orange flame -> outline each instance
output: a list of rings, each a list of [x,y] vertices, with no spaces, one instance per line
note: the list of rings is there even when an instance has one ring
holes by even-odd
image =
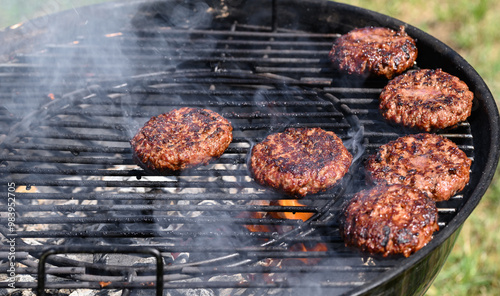
[[[324,252],[328,251],[328,246],[324,243],[318,243],[313,246],[308,248],[305,244],[301,243],[298,243],[292,246],[291,245],[290,251],[303,252]],[[298,258],[289,260],[298,260],[302,262],[307,265],[313,265],[318,263],[322,259],[316,258]]]
[[[307,212],[272,212],[268,213],[264,212],[243,212],[238,215],[239,218],[252,218],[259,219],[272,217],[278,219],[289,219],[306,221],[312,217],[315,213]],[[325,243],[318,243],[310,247],[305,245],[304,243],[298,243],[290,246],[290,251],[301,252],[325,252],[329,250]],[[263,206],[272,205],[278,205],[286,207],[301,207],[306,206],[293,199],[285,199],[270,202],[268,201],[254,201],[250,203],[253,205],[259,205]],[[278,226],[274,227],[265,225],[244,225],[250,232],[269,232],[276,231],[280,232],[281,228]],[[287,261],[292,261],[297,260],[307,265],[313,265],[319,263],[321,259],[319,258],[295,258],[284,260]]]
[[[243,212],[236,217],[241,218],[247,218],[260,219],[264,218],[267,214],[264,212]],[[251,232],[271,232],[271,231],[268,226],[255,224],[253,225],[243,225]],[[258,205],[262,206],[269,205],[269,202],[265,201],[254,201],[249,203],[252,205]]]
[[[305,221],[312,217],[314,214],[310,212],[273,212],[272,215],[277,218],[281,218],[297,220],[299,219],[303,221]],[[288,199],[284,200],[278,200],[278,204],[281,206],[290,206],[297,207],[306,206],[293,199]]]

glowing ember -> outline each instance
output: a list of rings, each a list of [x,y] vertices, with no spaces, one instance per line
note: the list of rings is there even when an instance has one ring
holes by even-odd
[[[28,193],[37,192],[38,190],[35,186],[31,186],[27,185],[29,186],[20,186],[16,188],[15,192],[20,193]]]
[[[21,23],[18,23],[14,25],[10,26],[10,29],[16,29],[22,26],[23,25],[22,21]]]
[[[102,288],[103,288],[111,284],[111,282],[110,281],[106,282],[100,281],[99,284],[101,287]]]
[[[110,38],[113,37],[121,36],[124,35],[120,32],[116,32],[118,33],[113,33],[107,34],[104,36]]]

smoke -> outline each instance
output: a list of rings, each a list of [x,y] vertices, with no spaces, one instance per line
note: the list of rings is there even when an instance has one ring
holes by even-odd
[[[170,16],[166,21],[170,24],[175,28],[191,29],[196,28],[208,28],[212,22],[212,15],[206,12],[210,11],[210,6],[206,2],[200,1],[192,3],[180,3],[174,6],[171,11]]]
[[[350,121],[352,125],[348,132],[348,140],[345,141],[344,144],[348,150],[352,152],[353,159],[351,163],[357,163],[363,155],[365,151],[364,138],[364,126],[359,123],[357,119],[352,119],[348,121]]]
[[[287,85],[282,81],[299,82],[295,79],[254,73],[247,70],[253,67],[229,62],[208,63],[218,47],[217,36],[208,33],[200,34],[197,29],[210,28],[217,16],[205,1],[178,1],[174,6],[158,4],[150,6],[113,4],[120,9],[106,9],[104,14],[99,8],[74,8],[64,13],[56,15],[50,13],[34,21],[28,22],[19,29],[37,33],[43,42],[30,53],[20,56],[34,74],[29,84],[13,90],[16,98],[13,108],[21,102],[38,113],[26,113],[30,123],[22,126],[24,131],[44,126],[36,130],[38,138],[43,138],[43,132],[83,135],[81,140],[70,140],[71,146],[83,147],[82,152],[73,153],[75,163],[47,164],[47,168],[64,170],[81,169],[90,174],[97,172],[96,176],[78,175],[54,177],[75,183],[75,192],[68,191],[68,197],[78,193],[101,197],[96,199],[82,197],[66,205],[94,208],[90,211],[78,211],[72,215],[96,219],[112,218],[119,222],[102,224],[81,224],[80,232],[136,232],[145,237],[130,239],[96,237],[92,240],[96,245],[120,242],[135,244],[150,244],[162,248],[171,247],[175,250],[193,246],[222,247],[225,251],[204,252],[199,250],[181,255],[166,251],[172,255],[172,264],[185,264],[232,253],[231,249],[258,246],[263,240],[241,232],[244,226],[231,224],[238,209],[245,210],[249,199],[264,199],[270,195],[255,187],[244,169],[252,144],[272,132],[278,132],[290,126],[313,125],[318,121],[305,115],[293,116],[289,114],[325,113],[334,112],[329,100],[310,90],[305,94],[300,93],[301,87]],[[205,103],[207,108],[222,110],[233,122],[237,131],[228,156],[224,155],[220,162],[175,176],[147,176],[131,162],[128,141],[142,124],[152,116],[166,112],[178,105],[187,104],[199,105]],[[351,127],[347,131],[341,130],[345,145],[353,154],[355,163],[363,155],[364,128],[354,119],[347,118]],[[203,82],[198,85],[181,81],[190,78],[214,79],[209,73],[222,74],[226,72],[229,80],[241,77],[259,81],[267,75],[272,82],[241,85],[236,82],[223,84]],[[224,91],[231,88],[243,93],[224,97]],[[44,144],[66,144],[63,140],[49,138]],[[335,127],[336,119],[328,118],[321,122]],[[67,156],[70,151],[55,151],[46,154]],[[224,106],[227,101],[240,101],[248,104]],[[95,157],[100,163],[89,165],[84,162]],[[53,215],[68,217],[68,213],[55,211]],[[78,238],[76,243],[89,242],[89,238]],[[248,279],[233,275],[240,283]],[[232,57],[222,51],[218,57]],[[48,5],[47,12],[59,8]],[[309,103],[319,101],[319,107]],[[218,280],[223,276],[214,276],[212,280]],[[123,189],[119,182],[127,182]],[[73,225],[65,225],[72,230]]]

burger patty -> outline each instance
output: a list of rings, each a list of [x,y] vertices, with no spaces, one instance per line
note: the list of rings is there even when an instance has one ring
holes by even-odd
[[[366,170],[368,179],[374,183],[395,184],[402,184],[411,186],[420,190],[435,201],[442,201],[446,200],[465,187],[469,180],[469,172],[472,161],[453,142],[439,135],[423,133],[401,137],[382,146],[366,160]]]
[[[380,76],[384,76],[389,79],[396,75],[401,73],[414,65],[418,52],[415,41],[409,36],[406,33],[402,25],[398,32],[388,28],[376,27],[370,27],[355,29],[340,37],[335,41],[329,54],[330,59],[334,65],[350,74],[360,74],[371,73]]]
[[[208,163],[212,160],[221,156],[232,141],[232,127],[230,122],[214,111],[184,107],[180,109],[171,111],[151,118],[138,132],[130,142],[131,144],[135,161],[142,167],[147,170],[166,173],[185,169]]]
[[[283,132],[269,135],[266,139],[254,146],[251,151],[250,170],[257,183],[274,188],[291,196],[303,196],[320,192],[331,187],[346,174],[351,164],[352,156],[344,146],[341,140],[335,133],[318,128],[289,128]]]
[[[345,209],[341,222],[341,234],[346,245],[356,247],[371,253],[379,253],[385,256],[393,254],[402,254],[407,257],[422,248],[432,239],[433,233],[439,229],[438,222],[438,212],[435,202],[416,189],[405,185],[392,185],[388,186],[380,185],[371,189],[362,191],[356,194]]]
[[[381,113],[387,120],[407,127],[420,129],[428,132],[432,130],[446,128],[465,120],[471,115],[472,103],[474,96],[465,83],[458,78],[445,72],[440,69],[435,70],[425,69],[409,72],[395,78],[389,82],[383,90],[380,96],[380,103],[379,108]]]

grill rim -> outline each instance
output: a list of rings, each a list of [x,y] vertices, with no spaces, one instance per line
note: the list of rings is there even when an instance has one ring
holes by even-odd
[[[448,59],[461,69],[455,69],[467,77],[459,77],[465,80],[478,100],[481,110],[487,114],[488,123],[484,125],[490,128],[486,131],[476,128],[474,135],[474,141],[486,139],[489,153],[487,156],[475,157],[475,162],[480,158],[485,165],[485,170],[466,202],[459,210],[460,214],[451,219],[445,228],[440,229],[440,235],[432,239],[426,246],[393,269],[385,272],[366,284],[349,292],[349,295],[364,295],[382,287],[386,283],[393,281],[414,269],[421,263],[428,261],[432,254],[441,250],[446,241],[453,241],[446,256],[446,260],[465,221],[479,203],[489,186],[498,166],[500,153],[500,132],[498,108],[491,92],[484,81],[473,67],[462,57],[450,47],[429,34],[411,25],[377,12],[347,4],[335,3],[341,9],[363,15],[365,21],[369,19],[382,25],[395,28],[404,25],[407,33],[416,39],[420,57],[420,47],[423,41],[433,45],[435,49],[440,51],[441,57]],[[438,267],[428,285],[422,292],[422,294],[426,291],[442,266]],[[325,1],[317,0],[307,0],[318,4]],[[472,118],[468,118],[470,123]],[[482,135],[482,131],[487,135]],[[416,63],[419,64],[419,58]]]

